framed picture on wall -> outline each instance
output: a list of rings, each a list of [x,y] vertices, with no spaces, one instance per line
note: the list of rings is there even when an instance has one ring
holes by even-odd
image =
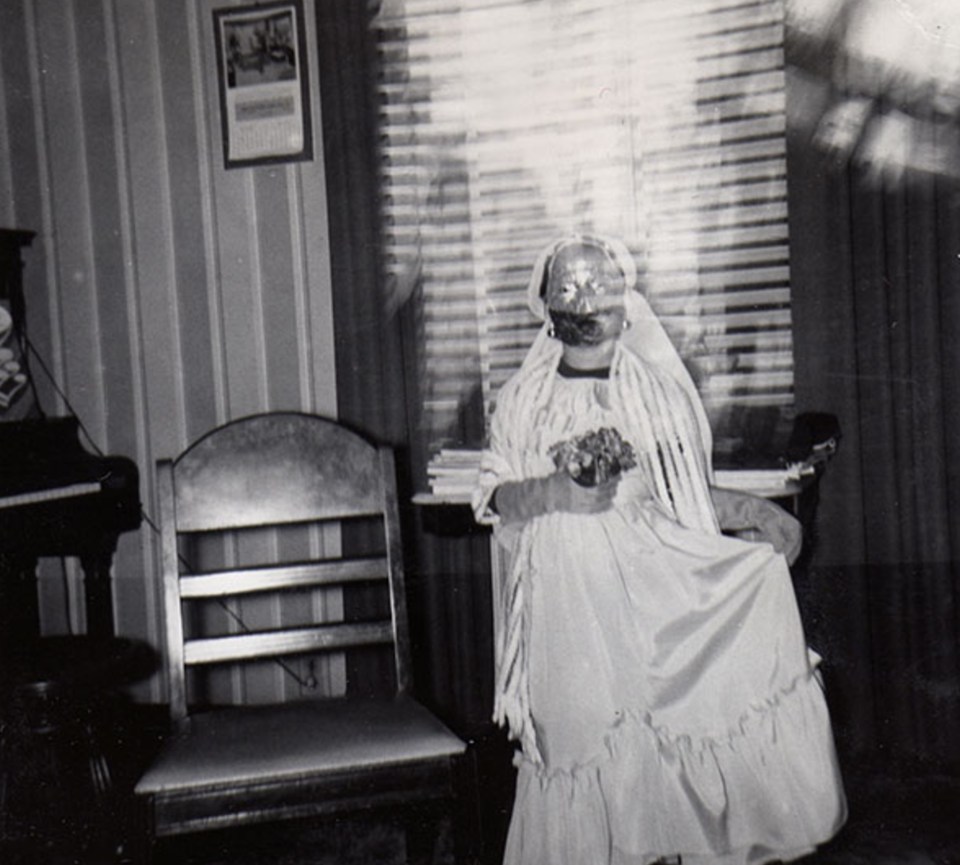
[[[302,0],[276,0],[255,5],[220,8],[213,10],[220,108],[225,167],[229,168],[312,159],[313,151],[306,41]]]

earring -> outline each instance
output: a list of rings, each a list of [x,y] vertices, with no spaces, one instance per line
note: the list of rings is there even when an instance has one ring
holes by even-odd
[[[633,323],[628,320],[624,319],[622,323],[622,330],[625,331],[629,330]]]
[[[548,326],[547,333],[550,338],[556,338],[556,329],[552,321]]]

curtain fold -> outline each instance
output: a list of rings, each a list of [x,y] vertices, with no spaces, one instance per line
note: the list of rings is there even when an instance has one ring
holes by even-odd
[[[960,186],[948,176],[910,171],[899,177],[879,177],[866,165],[842,164],[820,151],[802,128],[792,127],[789,161],[795,359],[797,410],[827,411],[838,415],[843,435],[840,451],[822,480],[817,549],[807,584],[798,587],[812,612],[807,624],[813,643],[826,657],[825,669],[840,739],[854,751],[943,763],[960,763],[960,622],[958,606],[960,422]],[[795,83],[787,101],[811,103]]]
[[[325,0],[317,4],[317,23],[322,131],[327,189],[336,344],[338,419],[374,440],[394,446],[398,465],[401,518],[407,561],[407,586],[416,691],[457,729],[469,730],[488,723],[492,704],[492,635],[490,625],[489,551],[486,538],[456,514],[426,514],[412,503],[413,479],[424,476],[425,453],[421,444],[415,343],[417,328],[412,303],[396,309],[387,302],[379,227],[379,146],[375,86],[375,47],[371,38],[369,4],[348,0]],[[362,617],[375,601],[360,590],[344,600],[346,615]],[[361,678],[379,673],[369,658],[355,659],[347,673],[354,691]]]

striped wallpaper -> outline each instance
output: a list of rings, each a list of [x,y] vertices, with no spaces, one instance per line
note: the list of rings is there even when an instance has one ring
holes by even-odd
[[[324,171],[319,124],[313,1],[305,0],[313,98],[314,160],[286,165],[224,170],[213,49],[212,7],[230,3],[203,0],[0,0],[0,226],[37,231],[33,244],[24,251],[29,334],[98,449],[135,459],[141,473],[141,495],[148,518],[155,514],[154,460],[175,454],[209,428],[241,415],[275,409],[295,409],[335,415],[334,347]],[[115,562],[115,607],[118,633],[160,644],[156,536],[147,521],[140,531],[122,536]],[[46,561],[41,570],[43,628],[46,633],[83,632],[82,585],[74,562],[63,576],[58,562]],[[65,414],[69,407],[39,370],[34,370],[44,407],[49,415]],[[162,678],[140,685],[138,698],[162,700]]]

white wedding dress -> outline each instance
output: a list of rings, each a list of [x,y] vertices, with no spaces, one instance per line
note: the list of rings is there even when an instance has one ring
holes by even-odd
[[[832,836],[845,819],[845,803],[823,691],[805,642],[786,561],[767,544],[736,540],[710,530],[685,528],[657,495],[648,468],[654,458],[637,429],[637,417],[649,408],[633,401],[626,411],[608,378],[563,378],[554,368],[536,372],[538,392],[550,391],[534,413],[528,404],[530,389],[505,387],[494,420],[491,448],[485,455],[485,491],[503,481],[549,474],[555,469],[547,453],[552,444],[591,430],[613,426],[641,455],[640,465],[622,478],[614,509],[600,515],[551,513],[519,526],[498,526],[498,535],[514,556],[500,621],[498,719],[508,721],[522,745],[515,804],[505,855],[505,865],[642,865],[679,853],[684,865],[744,865],[801,857]],[[485,514],[488,496],[478,504],[478,517]]]

